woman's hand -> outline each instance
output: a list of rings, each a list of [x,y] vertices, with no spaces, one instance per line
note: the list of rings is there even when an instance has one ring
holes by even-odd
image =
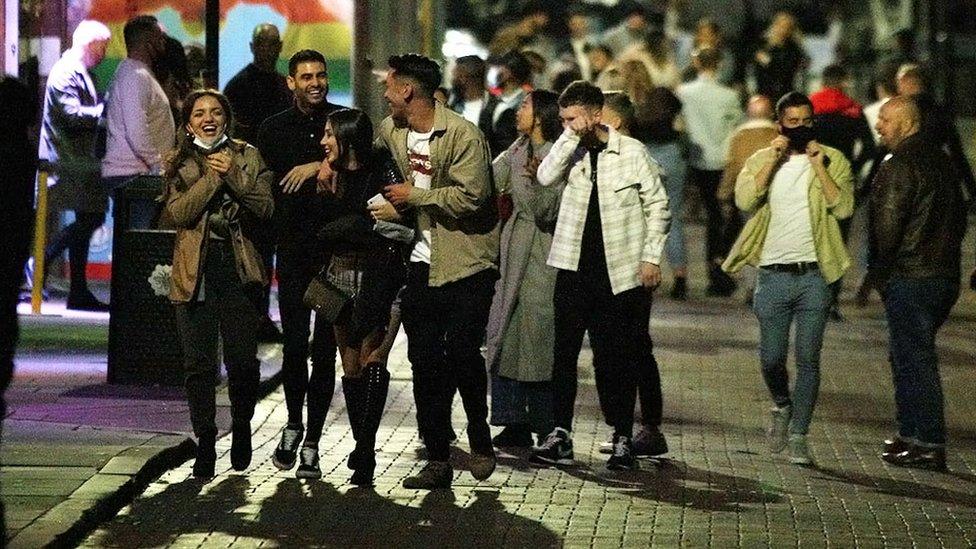
[[[207,166],[212,169],[217,173],[222,176],[227,174],[233,165],[233,161],[230,155],[225,151],[221,151],[216,153],[211,154],[206,157]]]

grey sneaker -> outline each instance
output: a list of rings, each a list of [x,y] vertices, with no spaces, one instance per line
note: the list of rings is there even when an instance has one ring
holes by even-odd
[[[793,434],[789,436],[788,444],[789,448],[789,461],[794,464],[808,466],[815,464],[810,450],[806,435]]]
[[[411,489],[424,489],[429,490],[450,488],[453,475],[453,471],[450,462],[430,461],[417,475],[405,478],[402,484],[404,488]]]
[[[775,407],[771,409],[771,422],[767,432],[767,442],[769,450],[773,453],[778,453],[783,451],[787,447],[788,432],[788,428],[791,417],[791,406],[786,406],[781,408]]]

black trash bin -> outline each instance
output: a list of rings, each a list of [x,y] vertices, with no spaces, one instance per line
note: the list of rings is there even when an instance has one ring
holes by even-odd
[[[161,177],[145,176],[133,179],[114,191],[114,225],[111,288],[111,310],[109,332],[108,383],[150,385],[181,385],[183,380],[182,354],[177,333],[174,307],[166,297],[156,296],[147,280],[157,265],[171,265],[175,236],[175,231],[154,229],[160,206],[156,199],[161,194],[163,182]]]

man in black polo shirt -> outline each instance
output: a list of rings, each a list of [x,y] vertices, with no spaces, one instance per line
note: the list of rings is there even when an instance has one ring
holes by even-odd
[[[278,184],[274,186],[279,309],[281,315],[284,341],[282,369],[288,420],[272,462],[280,469],[289,470],[295,465],[297,450],[305,435],[301,409],[308,394],[308,430],[298,476],[318,470],[317,444],[333,392],[336,346],[331,324],[317,319],[310,349],[309,340],[311,311],[303,304],[303,296],[312,278],[329,261],[316,240],[317,231],[328,221],[330,199],[316,192],[316,177],[325,156],[320,144],[328,114],[342,107],[327,102],[328,76],[325,58],[315,50],[301,50],[290,58],[287,82],[295,98],[294,106],[265,120],[258,133],[256,143],[267,164],[275,174]],[[312,361],[311,377],[307,366],[310,350]]]

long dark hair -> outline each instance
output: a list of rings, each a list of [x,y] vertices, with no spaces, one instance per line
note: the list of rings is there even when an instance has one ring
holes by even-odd
[[[558,100],[559,96],[554,92],[547,90],[534,90],[529,93],[532,100],[533,118],[539,121],[542,135],[545,140],[549,142],[554,142],[563,131],[562,123],[559,114]]]
[[[180,114],[180,119],[177,129],[178,138],[177,147],[172,159],[166,162],[164,174],[167,177],[174,177],[183,162],[192,157],[194,151],[193,147],[194,135],[186,129],[197,100],[206,96],[214,97],[221,106],[225,114],[225,132],[230,138],[230,132],[233,125],[233,112],[229,100],[220,92],[214,89],[197,89],[188,94],[183,103]]]
[[[339,156],[338,160],[340,164],[345,164],[349,157],[350,151],[354,151],[357,162],[362,166],[369,166],[373,155],[373,126],[370,119],[362,110],[351,108],[345,108],[334,111],[328,115],[328,120],[332,127],[339,149]]]

